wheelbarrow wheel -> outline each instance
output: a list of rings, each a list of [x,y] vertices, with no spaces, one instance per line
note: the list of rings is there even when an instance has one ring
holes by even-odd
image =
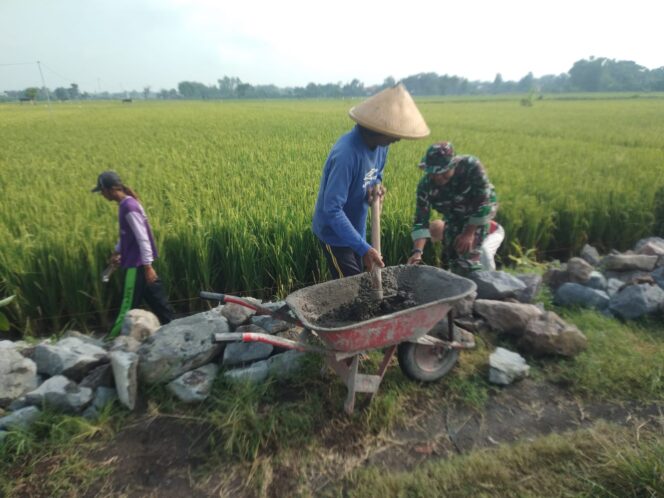
[[[397,354],[400,368],[406,376],[414,380],[426,382],[433,382],[438,380],[448,373],[455,365],[459,357],[459,351],[455,349],[420,344],[408,342],[405,342],[398,345]]]

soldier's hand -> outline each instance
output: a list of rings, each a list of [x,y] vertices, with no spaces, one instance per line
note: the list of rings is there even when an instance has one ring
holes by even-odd
[[[474,232],[467,233],[465,232],[456,237],[454,242],[455,246],[455,249],[458,254],[463,254],[473,249],[475,236]]]

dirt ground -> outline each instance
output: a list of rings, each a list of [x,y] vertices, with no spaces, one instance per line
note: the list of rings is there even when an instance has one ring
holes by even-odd
[[[312,492],[323,490],[328,482],[342,477],[348,469],[348,461],[354,461],[353,465],[382,465],[387,470],[407,470],[427,460],[453,457],[476,449],[532,439],[551,433],[583,428],[601,420],[632,426],[638,429],[661,419],[664,409],[662,404],[639,405],[626,403],[620,405],[598,402],[584,402],[572,396],[563,388],[547,383],[526,380],[492,393],[482,413],[460,405],[447,405],[441,400],[420,408],[408,427],[397,428],[389,437],[357,444],[360,438],[347,433],[335,433],[335,427],[328,428],[322,438],[328,452],[327,473],[310,481]],[[102,465],[111,465],[114,469],[106,483],[91,491],[90,496],[107,495],[134,497],[192,497],[219,496],[223,483],[228,484],[228,477],[213,473],[209,479],[201,482],[201,466],[209,449],[206,428],[199,423],[176,417],[144,417],[121,431],[111,443],[89,457]],[[293,468],[276,468],[270,483],[269,496],[286,496],[301,479]],[[241,485],[237,482],[232,496],[243,496]]]

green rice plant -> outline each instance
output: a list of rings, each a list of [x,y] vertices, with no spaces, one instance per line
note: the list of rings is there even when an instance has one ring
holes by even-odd
[[[122,286],[120,271],[105,285],[98,277],[117,238],[117,206],[89,193],[100,170],[114,169],[139,193],[155,232],[160,256],[155,264],[180,312],[189,312],[203,307],[197,296],[202,288],[272,298],[329,277],[317,240],[310,228],[322,167],[332,144],[354,124],[346,116],[352,101],[250,101],[242,102],[146,102],[124,107],[117,103],[90,102],[77,106],[55,106],[51,120],[45,108],[0,104],[0,189],[0,241],[0,290],[18,296],[8,316],[23,331],[28,325],[43,334],[68,326],[103,328],[115,318]],[[424,141],[403,141],[391,147],[383,180],[388,190],[382,221],[382,247],[387,264],[404,264],[409,252],[415,188],[421,173],[416,165],[430,141],[452,140],[458,153],[476,155],[485,165],[501,202],[498,218],[508,234],[499,255],[505,262],[514,253],[511,241],[536,250],[539,258],[567,257],[588,241],[604,249],[625,249],[650,232],[656,219],[653,199],[664,183],[661,165],[664,152],[664,99],[618,99],[615,95],[593,100],[543,100],[526,109],[513,99],[426,99],[418,104],[433,133]]]

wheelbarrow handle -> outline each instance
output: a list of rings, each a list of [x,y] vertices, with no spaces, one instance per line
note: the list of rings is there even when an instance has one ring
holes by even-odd
[[[221,302],[224,303],[234,303],[253,310],[258,311],[265,312],[262,314],[270,314],[269,310],[253,303],[247,300],[234,296],[224,294],[205,291],[201,291],[199,295],[202,299]]]
[[[300,321],[290,316],[287,312],[282,309],[275,311],[270,310],[270,309],[251,302],[242,298],[225,294],[206,291],[202,291],[198,294],[202,299],[221,302],[224,303],[233,303],[256,311],[256,315],[267,315],[298,326],[302,325]]]

